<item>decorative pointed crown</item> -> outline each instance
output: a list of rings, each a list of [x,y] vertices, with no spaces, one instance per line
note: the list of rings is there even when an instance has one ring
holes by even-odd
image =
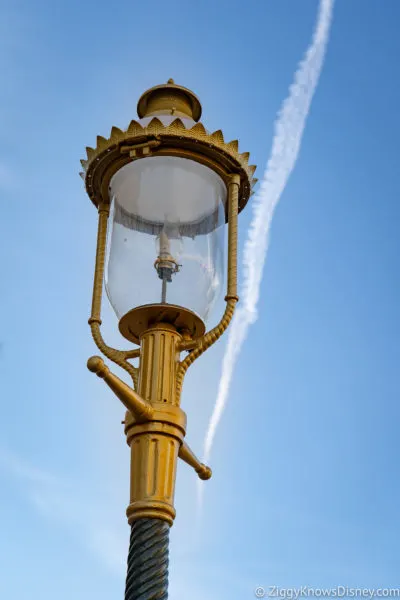
[[[96,148],[86,147],[87,159],[80,160],[84,171],[80,174],[84,180],[87,193],[96,206],[102,202],[106,203],[110,202],[108,192],[111,179],[116,172],[131,161],[151,156],[176,156],[197,161],[209,167],[219,174],[227,184],[232,174],[239,174],[241,179],[239,210],[244,208],[257,180],[253,176],[256,169],[256,165],[249,165],[249,152],[239,153],[237,140],[226,143],[221,129],[209,134],[202,123],[197,122],[201,116],[202,110],[200,102],[195,94],[186,88],[176,85],[171,78],[167,84],[156,86],[146,91],[139,100],[137,110],[142,122],[133,120],[125,131],[113,126],[109,139],[98,135]]]

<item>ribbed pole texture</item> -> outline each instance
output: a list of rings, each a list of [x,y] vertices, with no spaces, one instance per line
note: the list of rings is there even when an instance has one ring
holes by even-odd
[[[134,521],[131,528],[130,545],[128,559],[128,567],[126,583],[125,600],[167,600],[168,596],[169,530],[169,524],[159,519],[139,519]]]

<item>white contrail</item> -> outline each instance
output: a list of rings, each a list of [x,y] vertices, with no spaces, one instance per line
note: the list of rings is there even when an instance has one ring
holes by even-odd
[[[208,461],[217,429],[226,403],[235,364],[248,331],[249,326],[256,321],[260,287],[268,246],[270,224],[275,209],[297,160],[303,133],[311,102],[320,76],[329,35],[334,0],[320,0],[317,22],[310,45],[294,76],[294,81],[290,87],[288,96],[285,100],[277,116],[271,153],[260,186],[253,203],[253,217],[245,244],[243,260],[244,280],[242,295],[242,304],[235,314],[229,333],[217,398],[207,431],[204,444],[204,462]]]

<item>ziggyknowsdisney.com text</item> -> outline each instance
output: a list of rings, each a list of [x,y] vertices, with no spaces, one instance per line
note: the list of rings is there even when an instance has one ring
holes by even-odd
[[[296,600],[299,598],[387,598],[400,598],[400,588],[372,588],[339,586],[329,588],[316,588],[307,586],[303,586],[295,588],[283,588],[276,586],[267,586],[269,587],[258,586],[254,592],[256,598],[281,598],[289,600]]]

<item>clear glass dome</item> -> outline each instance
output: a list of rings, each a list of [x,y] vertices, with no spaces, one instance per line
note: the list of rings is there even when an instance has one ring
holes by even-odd
[[[166,303],[181,306],[194,311],[205,323],[219,294],[223,281],[224,261],[223,257],[225,220],[226,186],[221,178],[211,169],[194,161],[178,157],[164,156],[139,159],[125,166],[114,175],[110,183],[111,215],[105,278],[107,295],[119,319],[135,307],[148,304]]]

